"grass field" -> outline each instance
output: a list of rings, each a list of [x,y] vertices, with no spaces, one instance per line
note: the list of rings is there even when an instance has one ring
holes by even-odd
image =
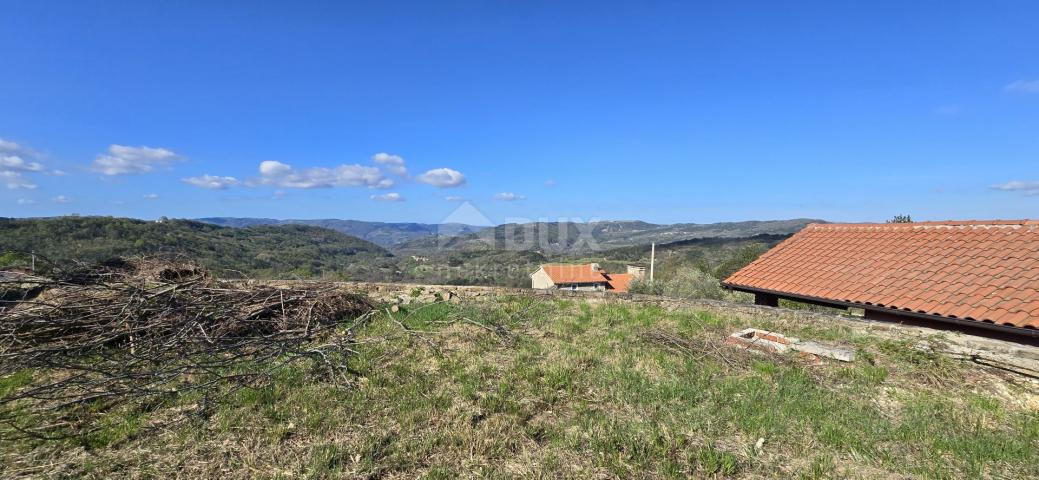
[[[360,331],[349,384],[335,384],[313,376],[303,363],[284,369],[263,388],[239,390],[207,417],[172,423],[162,421],[198,407],[198,398],[181,397],[162,403],[102,413],[101,429],[85,437],[62,440],[3,442],[0,476],[68,477],[351,478],[679,478],[690,477],[783,478],[1034,478],[1039,476],[1039,413],[1024,400],[1035,397],[1034,384],[1020,384],[936,354],[832,324],[753,319],[694,310],[665,311],[657,307],[553,299],[505,298],[494,302],[463,305],[438,303],[380,315]],[[748,325],[776,329],[796,337],[853,346],[859,351],[856,362],[809,366],[793,356],[747,353],[721,344],[726,334]],[[0,390],[33,382],[32,371],[0,380]]]

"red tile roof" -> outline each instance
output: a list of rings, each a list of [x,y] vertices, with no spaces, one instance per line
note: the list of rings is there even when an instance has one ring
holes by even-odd
[[[583,264],[579,265],[565,264],[547,264],[541,266],[555,284],[590,283],[606,283],[607,280],[602,271],[593,269],[592,264]]]
[[[608,285],[611,291],[618,293],[623,293],[628,291],[631,282],[633,278],[633,274],[607,274],[608,280]]]
[[[593,269],[593,264],[582,264],[578,265],[568,264],[547,264],[541,266],[555,284],[594,283],[605,283],[608,290],[617,293],[627,292],[629,285],[633,278],[632,274],[611,274],[601,269]]]
[[[812,298],[1025,328],[1039,328],[1039,221],[996,221],[926,222],[899,224],[811,224],[724,281],[725,286],[783,293]]]

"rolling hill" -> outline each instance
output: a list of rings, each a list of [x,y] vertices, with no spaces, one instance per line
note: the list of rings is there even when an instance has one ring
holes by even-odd
[[[579,254],[655,243],[669,243],[687,240],[711,238],[745,238],[760,235],[788,235],[798,231],[809,223],[822,223],[822,220],[804,219],[732,222],[708,224],[687,223],[664,225],[635,221],[607,221],[583,223],[541,223],[507,224],[475,232],[447,237],[425,237],[412,240],[392,247],[395,251],[413,254],[417,252],[444,251],[528,250],[556,254]]]
[[[384,222],[372,222],[356,220],[326,219],[314,219],[310,220],[294,219],[283,220],[262,218],[213,217],[195,219],[200,222],[222,226],[238,228],[258,226],[285,225],[306,225],[330,229],[386,247],[397,245],[408,241],[437,235],[448,236],[478,232],[482,227],[459,224],[390,223]]]
[[[394,260],[387,250],[371,242],[324,228],[301,225],[263,225],[244,228],[231,228],[184,220],[157,222],[108,217],[56,217],[33,219],[0,219],[0,251],[34,252],[57,261],[72,260],[95,262],[115,256],[150,255],[184,255],[208,267],[221,276],[247,275],[253,277],[309,277],[332,276],[340,278],[389,279],[394,270]]]
[[[807,220],[660,225],[634,221],[509,224],[457,235],[433,235],[436,224],[399,224],[342,220],[312,220],[327,226],[297,225],[291,220],[224,218],[207,220],[227,226],[188,220],[157,222],[108,217],[58,217],[35,219],[0,219],[0,251],[30,251],[55,259],[73,259],[91,262],[118,256],[145,255],[184,255],[201,263],[219,275],[265,278],[316,278],[514,286],[529,286],[529,273],[545,262],[598,262],[611,269],[621,269],[627,263],[648,263],[649,242],[657,242],[657,279],[666,280],[681,270],[697,269],[722,278],[811,221]],[[333,230],[329,224],[386,242],[409,235],[416,237],[389,250],[373,242]]]

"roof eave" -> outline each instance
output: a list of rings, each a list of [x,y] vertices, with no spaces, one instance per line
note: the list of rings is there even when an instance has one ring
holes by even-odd
[[[927,320],[1004,332],[1035,338],[1039,338],[1039,329],[1034,329],[1007,325],[1003,325],[981,321],[949,317],[865,304],[794,294],[787,292],[758,288],[722,282],[722,288],[749,293],[761,293],[773,295],[790,300],[801,301],[818,304],[824,304],[843,307],[870,309],[892,314]]]

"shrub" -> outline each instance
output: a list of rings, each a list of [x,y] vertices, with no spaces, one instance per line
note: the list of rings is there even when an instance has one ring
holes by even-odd
[[[672,278],[653,282],[637,280],[632,283],[630,290],[634,293],[640,293],[690,299],[696,298],[703,299],[726,300],[734,301],[743,299],[746,295],[730,292],[722,288],[719,280],[710,274],[697,269],[685,269],[678,271]]]

